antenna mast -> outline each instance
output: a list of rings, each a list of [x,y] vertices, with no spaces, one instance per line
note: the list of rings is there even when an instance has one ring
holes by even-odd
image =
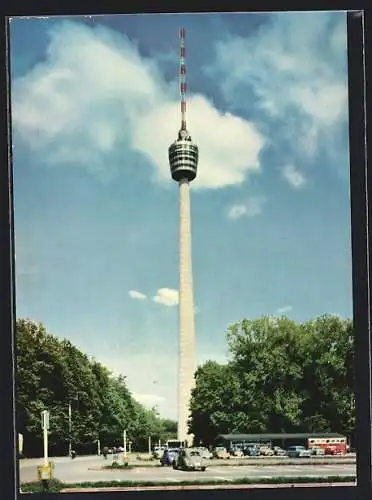
[[[181,27],[180,32],[180,71],[179,75],[180,79],[180,85],[181,107],[181,130],[187,130],[186,127],[186,91],[187,87],[186,82],[186,75],[185,52],[185,29]]]

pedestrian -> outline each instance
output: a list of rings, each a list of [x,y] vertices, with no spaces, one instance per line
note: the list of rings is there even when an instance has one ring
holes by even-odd
[[[103,456],[105,460],[107,459],[108,451],[109,451],[107,446],[106,445],[103,449]]]

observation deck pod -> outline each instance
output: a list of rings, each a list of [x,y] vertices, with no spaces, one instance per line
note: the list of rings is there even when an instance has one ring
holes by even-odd
[[[171,174],[173,179],[178,182],[183,179],[187,178],[189,182],[195,179],[197,173],[198,157],[198,146],[192,143],[191,138],[187,131],[181,129],[178,138],[169,148],[168,152]]]

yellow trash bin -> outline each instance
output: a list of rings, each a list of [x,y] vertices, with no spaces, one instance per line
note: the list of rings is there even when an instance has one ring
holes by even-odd
[[[52,477],[52,465],[50,462],[47,466],[43,465],[41,466],[37,466],[38,478],[40,480],[50,480]]]

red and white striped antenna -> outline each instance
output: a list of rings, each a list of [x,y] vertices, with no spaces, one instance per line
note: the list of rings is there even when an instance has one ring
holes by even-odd
[[[186,78],[185,50],[185,29],[181,28],[179,33],[180,37],[180,67],[179,71],[180,83],[181,108],[181,130],[187,130],[186,127],[186,93],[187,89]]]

